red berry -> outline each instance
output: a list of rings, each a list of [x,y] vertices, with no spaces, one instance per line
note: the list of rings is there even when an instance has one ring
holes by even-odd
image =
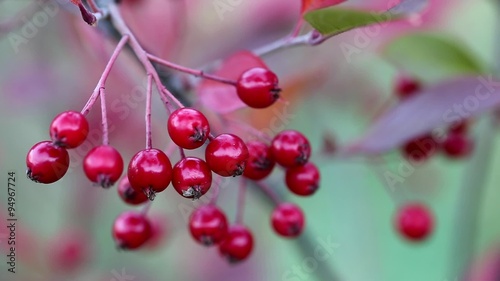
[[[420,241],[428,237],[428,235],[432,232],[433,228],[433,217],[431,213],[424,204],[417,203],[411,203],[404,206],[398,210],[395,221],[396,227],[401,235],[405,238],[412,241]]]
[[[137,192],[144,192],[150,200],[154,199],[156,193],[164,191],[170,183],[172,178],[172,166],[170,160],[166,154],[160,150],[152,148],[139,151],[132,158],[128,167],[128,178],[131,185]]]
[[[412,161],[418,162],[422,162],[426,160],[432,156],[439,149],[439,145],[432,135],[426,135],[414,139],[407,142],[403,147],[403,155],[408,159]]]
[[[302,210],[297,206],[293,204],[289,203],[282,203],[276,207],[272,213],[272,225],[275,231],[280,235],[286,237],[296,237],[301,234],[304,227],[304,223],[305,219]]]
[[[124,249],[134,249],[138,248],[144,244],[152,235],[152,231],[150,223],[148,219],[142,214],[137,212],[132,211],[128,211],[119,215],[116,219],[113,226],[113,235],[115,242],[119,248]]]
[[[123,160],[119,152],[114,148],[108,145],[102,145],[92,148],[85,157],[83,165],[84,171],[88,179],[92,182],[96,183],[104,188],[108,188],[114,184],[120,177],[123,171],[124,165]]]
[[[173,170],[172,183],[176,191],[185,198],[189,198],[198,199],[208,191],[211,186],[212,180],[212,173],[205,161],[195,157],[187,157],[182,159],[174,166]]]
[[[67,273],[74,272],[83,266],[89,260],[91,253],[90,248],[92,248],[88,236],[82,231],[78,231],[72,230],[63,232],[53,237],[50,242],[48,252],[50,256],[50,266],[54,271]]]
[[[149,199],[148,198],[144,192],[139,192],[132,188],[130,184],[127,176],[126,176],[124,177],[123,177],[118,186],[118,191],[119,195],[125,203],[132,205],[138,205],[143,203],[147,201]]]
[[[413,78],[412,78],[404,76],[399,76],[396,81],[395,84],[395,92],[398,97],[402,99],[404,99],[414,95],[415,94],[421,89],[421,83]]]
[[[250,107],[257,108],[266,108],[273,104],[279,97],[280,90],[278,87],[278,78],[273,72],[267,69],[256,67],[257,68],[252,68],[244,72],[239,79],[236,86],[238,95],[241,100]]]
[[[65,111],[56,116],[53,120],[50,126],[50,134],[51,138],[56,145],[68,148],[74,148],[78,146],[84,142],[88,134],[89,130],[89,125],[84,115],[79,112],[73,111]]]
[[[270,147],[263,143],[258,141],[253,141],[246,144],[249,152],[249,157],[246,163],[245,169],[243,175],[245,177],[254,180],[259,180],[263,179],[269,175],[272,171],[275,165],[275,161],[271,158],[270,151]]]
[[[66,149],[64,148],[53,145],[51,141],[43,141],[34,145],[29,151],[26,158],[27,172],[27,177],[36,182],[47,184],[55,182],[63,177],[67,171],[69,166],[69,155]]]
[[[180,108],[173,112],[168,119],[167,126],[168,132],[170,137],[175,144],[185,149],[195,149],[201,147],[205,142],[210,132],[209,122],[201,112],[191,108]]]
[[[189,221],[189,226],[191,234],[195,240],[202,244],[206,246],[210,246],[222,242],[226,235],[228,230],[227,220],[225,214],[220,210],[216,207],[212,205],[205,205],[196,209],[191,215]]]
[[[473,143],[471,139],[470,139],[465,135],[461,133],[450,133],[446,138],[444,142],[442,143],[443,153],[450,158],[456,158],[454,159],[466,157],[471,153],[473,147]]]
[[[225,257],[230,263],[236,263],[246,259],[251,254],[253,247],[253,238],[252,234],[249,229],[243,226],[239,225],[235,225],[230,227],[226,236],[226,237],[223,241],[219,246],[219,250],[221,255]]]
[[[308,139],[304,135],[297,131],[293,130],[285,130],[276,135],[272,141],[271,147],[271,151],[272,155],[276,162],[282,166],[287,168],[292,167],[301,166],[307,163],[311,153],[311,148]]]
[[[249,155],[248,149],[244,142],[237,136],[230,134],[222,134],[210,141],[205,151],[205,158],[207,163],[212,170],[213,171],[218,174],[225,177],[242,175],[245,169],[245,165]]]
[[[303,166],[296,167],[290,168],[286,171],[286,183],[289,190],[298,195],[305,196],[311,195],[316,192],[319,186],[320,176],[319,170],[313,163],[308,163]]]

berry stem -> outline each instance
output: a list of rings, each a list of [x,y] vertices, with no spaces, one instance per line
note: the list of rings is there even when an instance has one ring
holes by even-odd
[[[253,53],[258,56],[264,56],[286,48],[301,46],[305,45],[309,45],[310,39],[312,36],[312,32],[303,35],[290,38],[290,36],[285,36],[287,37],[282,38],[253,50]]]
[[[88,101],[84,107],[81,112],[83,115],[87,115],[95,103],[99,95],[101,89],[105,87],[105,84],[108,77],[112,68],[118,57],[118,56],[128,40],[130,36],[124,35],[119,42],[116,47],[101,76],[97,84],[97,85]]]
[[[146,149],[151,149],[152,147],[152,134],[151,113],[151,108],[152,88],[152,76],[148,75],[147,83],[146,100],[146,112],[145,116],[146,132]]]
[[[109,138],[108,127],[107,112],[106,105],[105,90],[104,88],[100,88],[99,94],[100,96],[101,104],[102,124],[102,132],[103,136],[102,137],[103,145],[109,145]]]
[[[226,84],[232,85],[236,85],[237,83],[236,81],[229,79],[228,79],[214,75],[208,74],[201,70],[192,69],[187,67],[182,66],[160,58],[151,54],[147,54],[147,57],[151,60],[172,69],[192,75],[196,77],[201,77],[207,79],[212,80]]]
[[[186,157],[185,152],[183,148],[179,146],[178,149],[179,147],[179,151],[181,159],[187,158]]]
[[[151,208],[153,201],[149,200],[148,199],[147,203],[146,203],[141,211],[141,214],[144,216],[148,215],[147,214]]]
[[[219,196],[220,192],[220,183],[222,178],[220,176],[216,176],[215,180],[213,182],[213,187],[214,191],[213,192],[213,196],[210,201],[209,204],[210,205],[215,205]]]
[[[244,209],[245,203],[245,199],[247,182],[245,178],[241,177],[240,180],[239,185],[237,207],[236,220],[236,224],[242,224],[243,222]]]
[[[112,22],[115,28],[124,36],[128,36],[130,39],[130,45],[135,54],[142,64],[146,71],[148,75],[152,75],[153,78],[160,94],[160,97],[167,108],[171,113],[174,109],[172,106],[170,100],[174,103],[180,108],[184,107],[182,103],[163,85],[159,76],[156,70],[149,59],[147,53],[140,44],[134,35],[125,23],[117,6],[113,2],[109,6],[109,11],[112,18]]]
[[[101,12],[101,11],[97,5],[94,0],[87,0],[88,3],[92,11],[92,12],[97,13]]]
[[[261,181],[257,181],[256,183],[255,181],[255,185],[259,187],[264,193],[265,194],[273,201],[275,205],[277,205],[281,203],[281,201],[279,197],[275,191],[271,189],[268,185]]]

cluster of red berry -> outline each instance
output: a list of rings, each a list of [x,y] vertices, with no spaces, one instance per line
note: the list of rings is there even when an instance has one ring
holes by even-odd
[[[118,195],[128,204],[137,205],[152,201],[157,193],[164,191],[171,184],[183,198],[198,199],[205,194],[212,186],[213,173],[222,177],[231,177],[242,176],[248,180],[258,181],[270,176],[276,163],[286,169],[285,183],[291,192],[301,196],[311,196],[319,187],[320,174],[318,168],[310,162],[311,148],[308,139],[298,131],[286,130],[277,134],[270,144],[256,140],[245,143],[241,138],[233,134],[225,133],[215,136],[211,134],[209,122],[201,112],[195,109],[182,107],[171,113],[167,122],[168,135],[181,151],[181,158],[173,167],[170,158],[163,151],[152,147],[150,141],[145,150],[138,151],[130,160],[126,175],[118,184]],[[51,141],[40,142],[31,148],[26,159],[28,177],[34,181],[47,184],[55,182],[63,177],[69,166],[69,157],[66,149],[74,148],[85,142],[90,126],[82,112],[67,111],[55,117],[50,127]],[[253,246],[253,238],[250,230],[239,222],[229,227],[225,214],[212,203],[196,208],[189,219],[189,229],[194,239],[204,245],[218,245],[222,255],[232,262],[244,260],[251,253]],[[273,104],[279,97],[278,79],[274,73],[264,68],[253,68],[244,72],[235,84],[239,98],[251,108],[264,108]],[[105,143],[91,149],[84,158],[83,167],[85,174],[90,181],[104,188],[108,188],[118,181],[124,170],[124,162],[119,152],[109,144]],[[113,226],[113,236],[118,246],[123,249],[137,249],[146,243],[153,234],[151,223],[144,212],[127,211],[117,217]],[[271,218],[271,224],[278,234],[285,237],[296,237],[302,232],[304,225],[304,214],[298,206],[290,203],[279,203],[273,212]],[[184,155],[184,149],[193,150],[202,147],[207,141],[204,159]]]

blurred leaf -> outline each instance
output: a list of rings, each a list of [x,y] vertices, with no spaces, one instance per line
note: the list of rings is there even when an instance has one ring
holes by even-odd
[[[227,113],[247,106],[237,96],[236,88],[232,85],[225,84],[215,81],[206,79],[197,87],[197,92],[203,105],[212,110],[219,113]],[[256,67],[267,68],[264,62],[258,57],[249,51],[242,51],[232,55],[224,61],[220,67],[214,74],[227,79],[237,80],[243,72],[251,68]]]
[[[357,141],[343,149],[342,153],[354,154],[358,153],[377,154],[385,152],[398,147],[409,140],[445,125],[450,125],[461,120],[484,112],[500,105],[500,81],[487,76],[483,77],[467,77],[445,81],[422,90],[416,95],[403,101],[383,115],[371,125],[366,134]]]
[[[456,40],[442,36],[438,34],[419,32],[400,37],[394,40],[387,45],[384,50],[384,55],[398,66],[415,75],[427,81],[437,81],[460,74],[482,73],[486,70],[473,55],[462,45]]]
[[[320,9],[332,6],[337,5],[346,1],[347,0],[302,0],[302,4],[301,11],[302,14],[309,11]]]
[[[323,35],[328,36],[339,34],[352,29],[396,20],[403,18],[408,14],[418,12],[427,4],[428,0],[402,0],[399,4],[394,6],[386,12],[377,12],[340,8],[329,8],[307,12],[304,16],[304,19]]]

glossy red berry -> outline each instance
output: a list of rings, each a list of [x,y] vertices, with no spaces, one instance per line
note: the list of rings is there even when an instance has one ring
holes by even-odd
[[[227,234],[225,239],[223,241],[219,246],[219,250],[220,254],[224,257],[231,263],[236,263],[244,260],[248,258],[252,251],[253,247],[253,238],[252,234],[249,229],[244,226],[240,225],[235,225],[230,227]]]
[[[278,77],[271,71],[265,68],[255,67],[257,68],[252,68],[244,72],[240,77],[236,85],[238,97],[246,104],[250,107],[255,108],[266,108],[273,104],[279,97],[281,90],[278,86]]]
[[[197,110],[190,108],[180,108],[173,112],[168,119],[167,126],[168,132],[170,137],[175,144],[185,149],[195,149],[201,147],[205,142],[210,132],[209,122],[203,114]]]
[[[408,97],[412,96],[420,91],[421,87],[421,86],[420,82],[413,78],[405,76],[400,76],[396,78],[395,87],[395,92],[398,97],[402,99],[408,98]]]
[[[266,178],[272,171],[275,165],[275,161],[271,157],[270,147],[264,143],[257,141],[253,141],[246,144],[249,152],[249,157],[246,163],[245,169],[243,175],[245,177],[254,180],[260,180]]]
[[[206,148],[205,155],[205,159],[211,170],[220,175],[225,177],[242,175],[245,169],[246,162],[249,156],[249,151],[242,139],[232,134],[222,134],[211,140]]]
[[[285,178],[286,184],[289,190],[297,195],[306,196],[312,195],[319,188],[320,174],[319,170],[313,163],[307,163],[303,166],[301,166],[287,169]]]
[[[297,206],[293,204],[289,203],[282,203],[276,207],[272,213],[271,221],[274,229],[278,234],[284,237],[296,237],[301,234],[304,227],[305,220],[304,215],[301,209]]]
[[[149,200],[148,199],[148,198],[144,192],[139,192],[132,188],[130,184],[127,176],[123,177],[118,186],[117,190],[120,197],[125,203],[132,205],[138,205],[144,203]]]
[[[108,188],[114,184],[120,177],[123,171],[124,165],[123,160],[119,152],[114,148],[108,145],[102,145],[92,148],[85,157],[83,165],[84,171],[88,179],[104,188]]]
[[[445,140],[442,144],[442,150],[444,154],[450,158],[456,159],[466,157],[470,154],[473,148],[473,143],[471,139],[467,135],[460,133],[452,133],[447,136]]]
[[[205,246],[209,246],[221,243],[227,234],[228,230],[227,220],[225,214],[219,209],[213,205],[205,205],[196,209],[191,215],[189,221],[189,227],[192,237],[197,241]]]
[[[311,148],[308,139],[301,133],[297,131],[293,130],[285,130],[276,135],[272,141],[271,148],[272,157],[274,158],[276,162],[282,166],[287,168],[292,167],[301,166],[307,163],[311,153]]]
[[[434,139],[432,135],[426,135],[414,139],[407,142],[403,147],[402,151],[404,156],[409,160],[416,162],[421,162],[425,161],[437,152],[439,148],[438,142]]]
[[[160,150],[152,148],[139,151],[132,158],[128,166],[128,178],[131,186],[138,192],[144,192],[150,200],[154,199],[156,193],[164,191],[170,183],[172,178],[172,166],[170,160],[166,154]]]
[[[34,145],[29,151],[26,157],[27,173],[28,178],[35,182],[47,184],[55,182],[63,177],[67,171],[69,166],[69,155],[66,149],[55,145],[49,141],[43,141]]]
[[[174,166],[173,170],[172,183],[176,191],[185,198],[189,198],[198,199],[210,189],[212,181],[212,173],[205,161],[195,157],[187,157],[182,159]]]
[[[124,249],[135,249],[140,247],[151,237],[152,233],[151,225],[148,219],[142,214],[137,212],[132,211],[128,211],[119,215],[116,219],[113,226],[113,236],[116,244],[119,248]]]
[[[396,216],[395,223],[397,229],[402,236],[407,239],[413,241],[419,241],[423,240],[428,237],[431,233],[433,229],[433,217],[431,213],[424,204],[417,203],[411,203],[401,207],[398,211]]]
[[[56,116],[53,120],[50,126],[50,134],[51,138],[56,145],[61,146],[67,148],[73,148],[77,147],[84,142],[88,134],[89,130],[89,125],[84,115],[79,112],[73,111],[65,111]]]

